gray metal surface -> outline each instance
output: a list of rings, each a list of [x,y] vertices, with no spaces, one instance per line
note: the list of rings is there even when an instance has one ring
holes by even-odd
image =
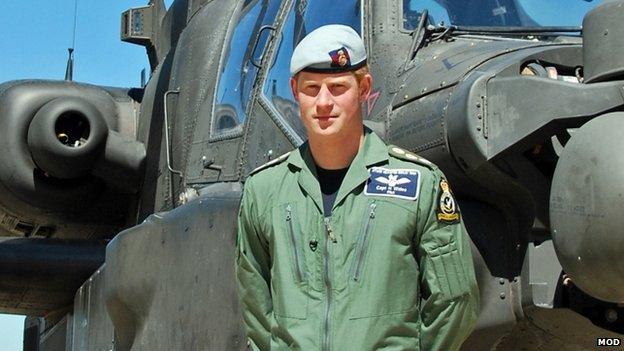
[[[563,82],[551,79],[531,76],[518,76],[507,78],[496,78],[488,81],[487,107],[488,137],[488,150],[487,157],[492,158],[513,147],[525,150],[537,142],[568,128],[580,126],[590,118],[624,104],[624,97],[621,90],[621,83],[615,82],[588,85]]]
[[[624,55],[621,36],[624,31],[624,22],[621,20],[624,15],[624,4],[620,1],[606,1],[603,5],[598,7],[587,13],[583,21],[583,36],[584,48],[583,52],[584,66],[585,82],[590,83],[604,81],[610,79],[621,79],[624,75]]]
[[[480,300],[480,310],[475,330],[464,343],[461,349],[467,351],[488,349],[498,341],[502,337],[508,333],[514,328],[517,319],[521,317],[516,315],[518,309],[513,307],[514,300],[510,298],[510,292],[513,282],[503,278],[499,278],[493,275],[489,270],[477,247],[473,243],[472,247],[476,276],[479,288]]]
[[[40,341],[39,351],[70,351],[72,346],[68,345],[72,338],[68,338],[68,332],[72,325],[72,315],[66,315],[50,329],[43,334]]]
[[[32,316],[44,316],[55,310],[66,307],[72,304],[74,294],[77,288],[103,263],[105,254],[105,243],[101,241],[87,241],[48,239],[18,238],[0,238],[0,284],[2,288],[0,292],[0,305],[5,312],[20,314],[27,313]]]
[[[543,308],[554,308],[555,295],[562,269],[554,250],[553,240],[549,240],[537,245],[530,243],[528,248],[529,262],[529,276],[531,289],[532,301],[534,305]]]
[[[30,232],[16,230],[10,225],[11,220],[23,222],[33,227],[40,226],[52,228],[48,236],[82,238],[110,235],[126,221],[127,209],[116,204],[121,203],[131,204],[132,200],[127,195],[109,188],[99,179],[92,177],[85,177],[65,183],[49,177],[35,165],[27,139],[30,123],[37,111],[53,99],[60,98],[77,98],[88,102],[101,113],[107,128],[126,134],[127,130],[118,130],[119,120],[135,120],[134,111],[130,112],[124,107],[133,103],[128,89],[124,98],[116,94],[115,99],[104,89],[90,85],[67,82],[33,81],[19,81],[1,84],[0,89],[0,129],[4,135],[0,138],[4,152],[0,156],[3,167],[0,167],[0,210],[5,215],[1,226],[4,235],[17,235],[30,236]],[[134,139],[134,135],[125,137]]]
[[[235,227],[236,217],[228,215],[238,209],[241,188],[239,183],[231,183],[204,189],[201,197],[168,213],[154,214],[141,224],[118,235],[108,246],[104,277],[105,281],[104,296],[108,313],[114,325],[116,350],[191,350],[196,349],[229,350],[243,349],[245,345],[234,281]]]
[[[621,171],[624,166],[624,153],[622,149],[622,141],[624,137],[624,112],[614,112],[595,118],[576,131],[563,151],[554,174],[550,202],[550,209],[553,231],[553,240],[559,261],[577,286],[587,293],[603,300],[613,302],[624,302],[624,266],[621,259],[624,246],[624,216],[622,216],[622,200],[624,196],[624,175]]]
[[[0,236],[17,237],[12,241],[3,241],[3,247],[16,249],[2,256],[6,269],[2,272],[4,288],[0,290],[0,308],[6,312],[41,315],[70,304],[76,289],[81,283],[102,261],[102,242],[99,253],[91,249],[92,256],[85,260],[85,255],[92,239],[108,239],[131,220],[130,209],[136,201],[132,193],[138,186],[138,174],[142,174],[142,160],[145,152],[135,138],[135,107],[140,95],[131,89],[106,88],[70,82],[32,81],[16,81],[0,85],[0,122],[2,151],[0,160]],[[75,126],[75,119],[66,124],[58,122],[66,116],[79,119],[77,124],[96,121],[86,128],[87,133],[75,137],[78,144],[64,145],[60,137],[70,138]],[[74,239],[85,241],[60,243],[55,239]],[[111,170],[99,172],[95,169],[103,165]],[[124,172],[131,163],[134,171]],[[40,241],[51,238],[50,242]],[[105,137],[112,134],[109,141]],[[96,265],[89,263],[99,261]]]
[[[67,335],[68,341],[66,351],[80,351],[84,350],[105,351],[116,350],[115,343],[115,335],[112,322],[107,314],[106,305],[104,294],[106,284],[104,271],[107,265],[102,265],[78,290],[74,300],[73,313],[70,314],[72,323],[70,324]]]

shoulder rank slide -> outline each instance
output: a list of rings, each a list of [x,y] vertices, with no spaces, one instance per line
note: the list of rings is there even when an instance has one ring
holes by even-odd
[[[460,213],[456,201],[453,196],[450,190],[449,184],[445,179],[441,179],[439,184],[440,190],[440,194],[438,202],[436,213],[438,222],[450,224],[458,223],[460,220]]]
[[[434,170],[438,169],[436,165],[424,158],[420,156],[408,151],[394,145],[390,145],[388,150],[389,154],[397,158],[419,164]]]
[[[410,200],[416,200],[419,192],[420,171],[412,169],[391,169],[380,167],[372,167],[369,171],[370,175],[365,187],[365,195],[371,195],[392,197]]]
[[[284,154],[260,166],[256,168],[250,172],[250,176],[259,172],[265,169],[282,162],[283,161],[289,156],[290,152],[288,152]]]

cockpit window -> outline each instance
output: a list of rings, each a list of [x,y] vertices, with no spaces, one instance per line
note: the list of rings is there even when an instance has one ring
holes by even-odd
[[[247,0],[242,6],[234,31],[229,42],[228,49],[224,51],[222,59],[224,63],[219,78],[213,115],[211,137],[233,134],[242,131],[242,126],[246,115],[245,111],[258,69],[250,61],[259,58],[266,43],[267,35],[261,35],[257,47],[254,53],[254,44],[259,31],[262,26],[273,23],[280,5],[281,0]]]
[[[416,28],[420,15],[424,9],[428,10],[430,23],[436,25],[478,26],[493,27],[528,27],[551,26],[581,26],[584,15],[591,9],[601,2],[601,0],[551,0],[547,1],[539,0],[401,0],[403,4],[403,13],[404,29],[411,30]]]
[[[298,104],[294,101],[289,83],[290,75],[289,69],[291,56],[294,48],[305,35],[319,27],[328,24],[342,24],[350,26],[361,34],[361,6],[359,0],[344,0],[340,2],[340,6],[336,6],[336,0],[296,0],[288,15],[282,31],[277,56],[263,86],[263,94],[273,106],[286,120],[300,136],[305,136],[305,131],[300,121]]]

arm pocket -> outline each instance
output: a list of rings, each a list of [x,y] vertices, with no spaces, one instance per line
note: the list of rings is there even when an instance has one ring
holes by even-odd
[[[455,242],[451,242],[443,246],[438,247],[434,249],[429,253],[430,262],[435,274],[437,287],[441,295],[440,300],[451,300],[470,292],[470,287],[467,280]],[[432,291],[434,291],[432,286]]]

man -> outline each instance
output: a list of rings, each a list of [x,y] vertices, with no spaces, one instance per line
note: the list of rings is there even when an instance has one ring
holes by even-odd
[[[327,25],[312,32],[295,47],[291,62],[291,86],[309,139],[301,147],[254,170],[246,183],[239,215],[237,275],[249,345],[258,350],[379,350],[456,350],[471,331],[476,319],[478,295],[468,239],[456,204],[444,176],[433,164],[400,148],[387,145],[363,125],[361,104],[367,99],[372,87],[372,78],[366,65],[366,54],[362,40],[353,29],[340,25]]]

